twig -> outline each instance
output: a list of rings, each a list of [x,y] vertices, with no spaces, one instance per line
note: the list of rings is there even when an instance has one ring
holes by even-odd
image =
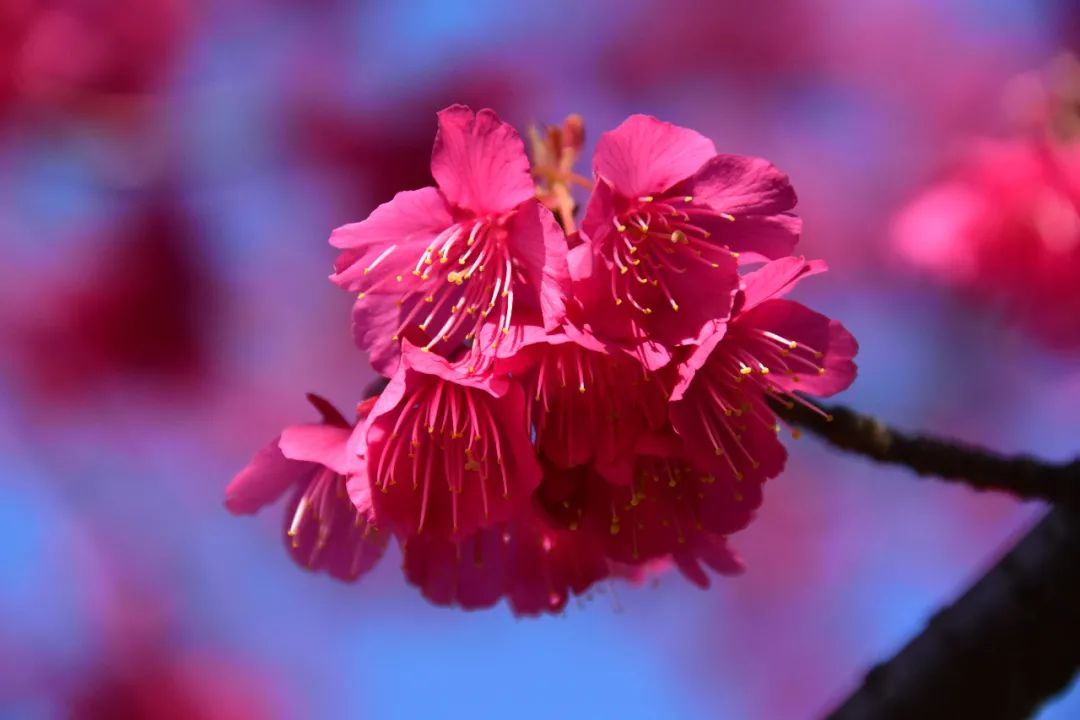
[[[1025,718],[1034,712],[1045,700],[1063,690],[1080,667],[1080,514],[1070,509],[1057,507],[1032,529],[1019,543],[953,604],[937,613],[916,637],[894,657],[869,671],[862,686],[828,717],[838,720],[909,718]]]
[[[789,407],[774,401],[773,408],[781,418],[820,436],[836,447],[885,463],[906,466],[921,475],[934,475],[946,480],[965,484],[977,490],[1003,491],[1024,499],[1041,499],[1080,510],[1080,459],[1064,464],[1049,463],[1027,455],[1006,456],[977,446],[932,437],[906,434],[875,419],[840,406],[821,408],[828,416],[823,416],[799,404]]]

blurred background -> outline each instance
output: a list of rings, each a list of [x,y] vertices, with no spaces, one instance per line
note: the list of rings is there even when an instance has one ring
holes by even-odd
[[[563,617],[515,620],[504,605],[476,614],[430,607],[401,578],[396,552],[355,586],[301,571],[282,549],[279,511],[236,519],[222,508],[224,484],[285,424],[314,420],[303,394],[314,390],[347,409],[373,375],[351,343],[348,296],[326,282],[333,254],[325,240],[336,225],[360,219],[399,190],[426,185],[436,111],[453,101],[492,107],[520,129],[577,112],[585,116],[589,144],[632,112],[646,112],[703,132],[723,151],[766,156],[792,175],[807,225],[800,252],[827,260],[833,272],[803,284],[798,297],[846,324],[861,342],[859,379],[841,401],[901,426],[1063,460],[1080,451],[1080,343],[1047,342],[983,293],[971,294],[911,261],[896,220],[979,139],[1021,133],[1036,73],[1080,43],[1080,11],[1072,0],[716,0],[549,1],[544,3],[314,0],[0,0],[0,521],[6,550],[0,572],[0,717],[103,717],[442,717],[795,718],[819,716],[854,687],[870,664],[892,653],[987,566],[1044,509],[927,481],[830,451],[812,438],[790,441],[789,470],[770,484],[758,520],[732,540],[750,569],[703,592],[672,573],[642,587],[613,585],[570,605]],[[1080,717],[1080,688],[1045,707],[1044,718]],[[1061,285],[1080,288],[1079,272]]]

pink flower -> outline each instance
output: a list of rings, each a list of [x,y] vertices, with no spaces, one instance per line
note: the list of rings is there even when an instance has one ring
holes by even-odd
[[[578,295],[592,329],[600,336],[620,340],[634,347],[650,342],[668,348],[696,342],[707,323],[726,317],[738,286],[737,262],[782,257],[790,252],[798,238],[802,222],[787,212],[795,206],[796,196],[786,176],[763,159],[717,154],[713,143],[694,131],[668,124],[649,116],[636,115],[600,138],[594,161],[596,184],[582,224],[582,245],[572,250],[570,268]],[[653,364],[664,362],[662,354]]]
[[[894,227],[895,242],[903,257],[1016,318],[1047,344],[1061,348],[1080,348],[1080,218],[1080,143],[1052,144],[1040,141],[982,142],[948,178],[929,188],[900,215]]]
[[[367,466],[378,514],[402,536],[430,534],[438,538],[461,538],[481,529],[510,519],[518,512],[540,480],[541,470],[530,444],[523,392],[517,384],[491,374],[466,376],[453,370],[448,361],[405,342],[399,369],[378,399],[367,422]]]
[[[512,322],[525,318],[552,329],[562,320],[564,287],[567,277],[565,236],[548,210],[535,199],[535,189],[520,135],[490,110],[473,111],[458,104],[442,110],[430,168],[438,186],[402,192],[376,209],[366,220],[336,229],[329,242],[344,250],[337,259],[331,280],[358,295],[354,316],[357,344],[371,353],[373,365],[386,375],[392,373],[402,338],[449,357],[477,336],[486,323],[507,334]]]
[[[561,332],[547,335],[539,327],[525,328],[516,340],[516,351],[512,358],[496,366],[501,371],[510,371],[521,381],[526,393],[526,413],[534,431],[536,450],[560,468],[571,468],[597,459],[610,463],[619,455],[631,451],[642,433],[660,428],[666,421],[668,396],[671,385],[668,375],[650,371],[633,357],[618,350],[610,350],[594,338],[566,325]]]
[[[253,460],[231,481],[226,490],[226,506],[233,514],[252,514],[293,488],[293,493],[286,509],[284,527],[287,547],[297,564],[312,570],[323,570],[337,579],[353,581],[371,569],[382,555],[386,539],[376,526],[364,462],[358,455],[364,424],[354,429],[331,404],[317,396],[309,394],[308,399],[323,416],[321,423],[285,427],[281,435],[257,453]],[[364,416],[373,403],[366,401],[357,410]]]
[[[713,474],[753,485],[780,474],[787,454],[775,435],[779,428],[766,400],[773,398],[786,402],[804,402],[795,391],[826,397],[847,387],[854,379],[856,370],[852,359],[858,350],[855,340],[840,324],[791,301],[779,299],[803,276],[824,271],[824,264],[791,257],[769,263],[746,276],[731,319],[726,325],[717,325],[679,366],[679,377],[672,394],[670,412],[673,428],[681,436],[692,459]]]

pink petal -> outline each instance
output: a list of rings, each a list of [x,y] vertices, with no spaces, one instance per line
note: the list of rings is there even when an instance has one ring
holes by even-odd
[[[465,609],[477,609],[491,607],[502,597],[506,583],[507,566],[510,560],[507,544],[503,538],[503,529],[499,527],[481,530],[458,543],[446,540],[427,540],[426,577],[419,584],[427,597],[437,604],[459,606]],[[406,555],[406,573],[411,582],[421,580],[417,571],[423,566],[416,562],[416,555],[424,546],[424,541],[414,536],[408,540]]]
[[[609,182],[621,196],[632,198],[660,193],[694,174],[707,161],[717,153],[712,141],[694,131],[667,123],[646,115],[632,115],[614,130],[603,134],[598,142],[594,159],[594,169],[598,176]]]
[[[358,461],[355,455],[351,455],[347,450],[352,428],[321,424],[296,425],[285,428],[280,436],[279,447],[284,456],[292,460],[311,462],[329,468],[342,475],[347,475],[355,471]]]
[[[746,312],[767,299],[783,297],[803,278],[827,271],[826,263],[820,260],[808,261],[801,257],[788,257],[769,263],[743,276],[743,298],[739,311]]]
[[[505,213],[534,196],[535,189],[522,139],[514,128],[500,120],[494,110],[484,109],[477,113],[462,105],[453,105],[437,113],[439,126],[432,155],[432,175],[450,203],[480,215]]]
[[[744,571],[745,567],[740,559],[731,551],[723,537],[708,532],[698,532],[688,547],[684,547],[673,553],[672,557],[681,573],[694,584],[703,589],[707,589],[711,583],[709,577],[699,563],[703,562],[712,569],[722,575],[736,575]]]
[[[740,321],[772,332],[796,342],[805,347],[821,353],[822,357],[817,361],[824,371],[821,375],[811,372],[800,372],[795,376],[785,373],[778,373],[772,380],[776,385],[789,392],[797,391],[824,397],[834,394],[848,387],[855,380],[857,369],[853,360],[859,348],[853,336],[838,322],[813,311],[798,303],[787,300],[767,300],[747,313]]]
[[[583,243],[572,251],[569,260],[571,277],[576,280],[591,274],[591,253],[586,252],[583,248],[597,245],[606,235],[610,233],[616,218],[615,201],[615,191],[607,182],[597,182],[589,196],[581,223],[580,235]]]
[[[338,227],[331,235],[330,245],[346,250],[335,260],[335,271],[329,278],[336,284],[352,292],[367,291],[377,284],[387,292],[395,291],[394,276],[410,273],[416,260],[435,237],[452,226],[453,222],[445,199],[436,187],[400,192],[392,199],[376,208],[366,220]]]
[[[544,327],[548,330],[554,330],[565,319],[565,305],[569,290],[569,269],[567,263],[568,248],[565,234],[549,210],[536,200],[522,205],[515,214],[509,230],[508,240],[513,255],[526,279],[530,295],[536,296]],[[515,285],[515,294],[520,292],[519,285]]]
[[[315,466],[309,463],[287,459],[279,448],[279,438],[275,438],[271,443],[259,450],[250,463],[236,475],[228,485],[225,492],[225,506],[232,514],[252,514],[266,505],[274,502],[292,485],[298,483],[315,470]]]
[[[370,521],[374,518],[374,511],[371,485],[365,469],[352,475],[347,479],[346,488],[351,501],[359,514]]]
[[[431,352],[427,352],[405,340],[402,344],[402,363],[404,367],[426,375],[431,375],[456,384],[479,389],[495,397],[500,397],[507,392],[509,385],[507,379],[488,374],[479,374],[468,375],[455,368],[445,359]]]
[[[298,565],[312,571],[322,571],[344,582],[353,582],[374,567],[383,554],[387,538],[376,529],[369,526],[367,517],[360,515],[347,496],[342,495],[344,478],[330,470],[323,469],[311,477],[310,481],[299,486],[287,506],[283,524],[284,541],[290,554]],[[298,509],[301,501],[318,503],[317,509],[309,505],[297,523]],[[317,495],[311,494],[321,485],[321,492]]]
[[[368,355],[368,360],[374,370],[385,377],[392,376],[398,367],[401,355],[401,339],[394,340],[401,324],[401,307],[383,295],[368,295],[363,298],[358,298],[352,308],[352,328],[354,341],[357,347]],[[415,323],[411,323],[403,332],[404,338],[416,345],[426,344],[428,338],[416,327]]]
[[[796,205],[797,197],[788,177],[769,162],[761,158],[723,154],[711,158],[698,170],[686,185],[686,193],[717,211],[734,214],[772,215],[790,210]]]
[[[740,253],[739,261],[740,265],[778,259],[791,254],[799,240],[803,225],[802,219],[790,214],[783,213],[769,216],[757,215],[738,216],[735,221],[716,221],[701,224],[714,233],[714,240],[726,244],[733,252]]]

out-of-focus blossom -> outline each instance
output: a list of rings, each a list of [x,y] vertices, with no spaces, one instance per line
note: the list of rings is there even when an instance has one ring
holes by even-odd
[[[680,79],[705,69],[726,81],[752,84],[756,89],[785,77],[804,75],[821,66],[822,54],[821,6],[816,0],[782,0],[772,3],[749,3],[736,0],[720,0],[703,5],[686,0],[646,4],[630,20],[627,28],[600,52],[600,66],[605,78],[628,95],[638,98],[641,93],[670,87]],[[642,52],[642,37],[648,37],[649,52]]]
[[[182,652],[174,648],[147,645],[128,655],[108,658],[80,683],[81,688],[66,700],[65,716],[74,720],[112,720],[118,718],[153,718],[157,720],[228,720],[239,717],[267,719],[282,716],[265,694],[264,679],[233,661],[211,653]]]
[[[0,114],[18,108],[116,120],[128,118],[138,102],[158,91],[167,79],[185,43],[192,6],[179,0],[148,0],[136,3],[121,3],[104,0],[8,0],[0,10]]]
[[[358,209],[387,201],[401,191],[431,185],[431,127],[428,119],[431,108],[445,107],[455,102],[474,107],[497,107],[505,109],[529,82],[525,77],[489,68],[468,68],[455,70],[435,87],[421,93],[419,97],[395,101],[389,108],[352,109],[330,101],[337,96],[333,87],[322,89],[326,72],[324,63],[319,63],[317,69],[299,73],[295,83],[298,87],[286,102],[286,144],[296,157],[327,174],[332,181],[341,211],[347,217]]]
[[[372,568],[383,554],[386,539],[377,527],[363,458],[362,435],[365,429],[363,422],[374,402],[367,401],[358,407],[358,431],[330,403],[314,394],[308,398],[322,416],[321,423],[286,427],[281,435],[257,453],[249,465],[236,476],[226,489],[226,507],[235,514],[250,514],[275,501],[289,490],[293,491],[284,516],[284,535],[289,552],[300,566],[347,581],[355,580]]]
[[[15,276],[8,277],[7,297],[11,300],[0,314],[10,372],[41,397],[62,404],[87,394],[102,383],[139,378],[165,390],[195,385],[209,372],[208,346],[214,325],[209,311],[216,295],[198,245],[194,222],[170,193],[151,193],[113,226],[98,230],[90,242],[71,250],[67,261],[54,278],[37,278],[32,285]]]
[[[185,643],[176,637],[171,600],[144,586],[133,587],[123,573],[128,569],[120,567],[110,583],[110,593],[98,611],[98,629],[102,635],[93,656],[93,666],[75,678],[38,666],[41,682],[50,684],[49,693],[62,708],[62,717],[78,720],[102,720],[118,718],[160,718],[164,720],[225,720],[238,717],[269,719],[284,716],[279,704],[285,699],[269,684],[260,667],[209,645]]]
[[[765,160],[717,153],[712,141],[695,132],[638,114],[600,138],[594,161],[596,184],[582,223],[582,244],[571,251],[570,268],[591,329],[599,336],[620,342],[629,348],[651,347],[639,352],[649,366],[666,363],[673,348],[697,342],[708,324],[727,317],[738,285],[737,263],[787,255],[798,240],[802,222],[788,211],[795,206],[796,196],[786,176]]]
[[[438,186],[402,192],[376,209],[367,220],[336,229],[330,243],[344,250],[337,259],[332,280],[345,289],[359,293],[353,316],[359,347],[370,352],[373,366],[388,375],[397,357],[400,338],[407,337],[424,349],[451,355],[476,338],[486,324],[496,328],[494,347],[513,324],[527,318],[546,327],[554,327],[563,319],[566,270],[566,239],[548,210],[534,198],[535,188],[520,135],[490,110],[473,111],[457,104],[441,111],[431,167]],[[475,346],[481,356],[488,348]]]
[[[1018,139],[979,142],[947,178],[926,190],[897,219],[894,229],[895,243],[904,258],[1017,320],[1050,346],[1064,349],[1080,347],[1080,189],[1080,142]]]

